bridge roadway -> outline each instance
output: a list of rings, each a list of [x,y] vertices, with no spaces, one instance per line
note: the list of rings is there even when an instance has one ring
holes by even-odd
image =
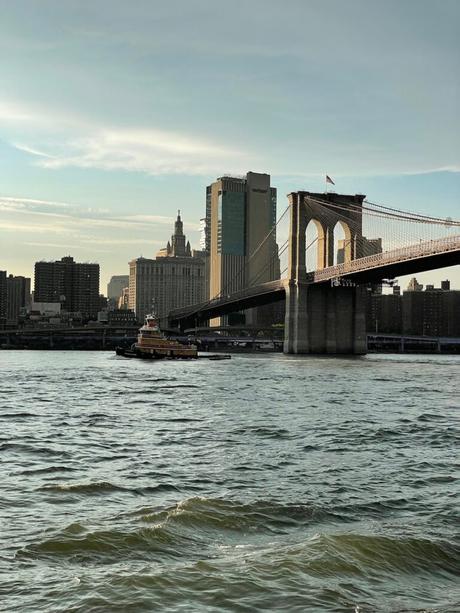
[[[325,283],[340,284],[345,280],[357,285],[389,279],[397,277],[460,264],[460,234],[441,239],[433,240],[361,258],[306,274],[306,283],[317,284]],[[225,314],[271,303],[285,299],[285,291],[290,279],[284,278],[248,288],[223,297],[171,311],[168,317],[170,327],[178,326],[183,329]]]

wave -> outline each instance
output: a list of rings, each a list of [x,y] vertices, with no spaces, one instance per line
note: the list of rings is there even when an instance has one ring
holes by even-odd
[[[142,510],[141,519],[146,522],[191,528],[197,531],[207,531],[211,530],[240,532],[241,531],[282,533],[291,529],[338,517],[334,514],[314,505],[300,504],[278,504],[271,502],[259,501],[251,503],[245,503],[222,499],[214,499],[199,497],[193,497],[180,502],[172,507],[164,509]]]
[[[82,525],[77,523],[69,526],[51,538],[26,546],[16,553],[16,559],[57,558],[67,558],[71,561],[79,563],[98,560],[103,563],[113,563],[119,560],[121,556],[125,558],[150,560],[154,558],[161,559],[182,556],[183,549],[189,539],[181,538],[158,526],[133,529],[128,527],[89,531]]]
[[[29,412],[21,411],[22,412],[4,413],[0,413],[0,419],[10,419],[15,418],[19,419],[31,417],[39,417],[40,415],[38,414]]]
[[[50,466],[32,469],[25,469],[16,473],[22,475],[45,474],[59,472],[73,472],[78,470],[78,469],[66,466],[54,465]]]
[[[296,532],[297,543],[271,537],[254,541],[249,538],[248,529],[252,522],[265,524],[282,511],[296,522],[305,520],[305,508],[301,505],[275,505],[260,502],[248,504],[194,498],[183,501],[174,508],[146,514],[147,509],[140,510],[137,519],[144,523],[149,517],[155,524],[146,526],[133,521],[107,529],[90,530],[80,523],[73,523],[51,537],[23,548],[15,554],[18,560],[44,559],[55,562],[63,560],[77,566],[83,564],[114,565],[104,576],[103,583],[113,602],[118,594],[127,610],[135,597],[145,597],[155,610],[155,604],[194,603],[189,610],[205,610],[210,598],[220,599],[223,610],[243,610],[245,601],[251,610],[286,610],[286,602],[292,610],[375,611],[452,611],[457,609],[438,607],[441,600],[453,605],[460,550],[450,543],[418,538],[401,538],[371,534],[333,533],[318,533],[306,536],[304,530]],[[187,511],[194,514],[195,521],[182,523],[180,531],[173,517],[183,517]],[[423,586],[434,581],[434,586],[427,602],[435,607],[431,608],[424,603]],[[208,534],[204,527],[210,525],[220,532]],[[229,527],[239,532],[239,538],[228,534]],[[98,589],[85,601],[88,606]],[[230,525],[222,518],[226,514],[230,516]],[[115,566],[122,560],[122,567]]]
[[[0,452],[7,451],[22,453],[42,455],[56,456],[65,457],[70,457],[69,453],[63,450],[56,450],[49,447],[43,447],[21,443],[2,443],[0,446]]]
[[[55,493],[71,493],[85,495],[94,495],[107,494],[117,492],[124,492],[134,494],[149,494],[164,491],[177,491],[178,488],[172,484],[166,483],[161,483],[155,486],[150,486],[135,488],[117,485],[107,481],[99,481],[101,482],[78,483],[73,483],[46,485],[36,488],[40,491]]]
[[[371,571],[376,574],[386,571],[391,573],[396,572],[408,573],[425,571],[429,574],[435,570],[445,572],[457,576],[460,559],[460,547],[448,542],[437,542],[426,539],[393,537],[377,535],[353,534],[335,534],[331,535],[317,535],[309,544],[309,550],[323,558],[324,554],[333,559],[343,559],[352,562],[360,571],[367,574]]]

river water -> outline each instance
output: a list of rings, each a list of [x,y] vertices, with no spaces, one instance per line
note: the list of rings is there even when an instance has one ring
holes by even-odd
[[[102,352],[0,351],[0,610],[9,612],[226,611],[460,612],[460,586],[458,434],[460,356],[370,356],[345,359],[246,354],[221,362],[146,362],[121,358]]]

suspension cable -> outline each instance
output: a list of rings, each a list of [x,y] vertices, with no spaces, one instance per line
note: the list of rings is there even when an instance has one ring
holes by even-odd
[[[349,212],[361,213],[365,211],[370,215],[386,219],[391,218],[427,224],[449,226],[455,227],[460,226],[460,221],[448,219],[436,218],[416,214],[412,214],[404,211],[396,212],[399,210],[388,207],[382,207],[389,211],[395,211],[395,213],[376,210],[374,208],[361,205],[357,205],[351,202],[344,206],[339,203],[326,201],[307,196],[306,199],[311,201],[324,207]],[[366,200],[365,202],[374,206],[378,206]]]

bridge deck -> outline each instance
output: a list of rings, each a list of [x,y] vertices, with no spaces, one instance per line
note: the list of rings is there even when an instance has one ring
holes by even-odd
[[[338,278],[349,279],[358,284],[378,281],[387,278],[395,278],[402,275],[413,274],[427,270],[460,264],[460,234],[446,238],[429,241],[361,258],[307,274],[304,280],[308,283],[326,283]],[[265,283],[199,304],[192,305],[171,311],[169,315],[169,322],[173,325],[179,322],[187,322],[192,325],[228,313],[278,301],[284,298],[286,285],[290,280],[286,278]]]

